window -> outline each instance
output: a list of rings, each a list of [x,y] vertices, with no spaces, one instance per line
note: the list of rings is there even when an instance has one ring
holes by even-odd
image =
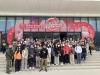
[[[0,31],[5,32],[6,24],[6,17],[0,17]]]
[[[100,18],[97,18],[97,31],[99,31],[100,33]]]
[[[88,18],[82,17],[81,20],[81,22],[87,22],[88,24]]]
[[[72,17],[67,17],[66,20],[69,21],[73,21],[75,19]]]
[[[89,24],[92,25],[92,26],[96,32],[96,22],[95,18],[89,18]]]
[[[75,17],[74,20],[74,22],[80,22],[80,18],[79,17]]]
[[[39,32],[45,32],[47,30],[45,29],[47,28],[43,27],[46,22],[45,18],[46,19],[45,17],[40,17],[39,20],[39,25],[40,23],[43,28],[39,28]]]
[[[8,17],[7,20],[7,31],[12,27],[14,27],[15,23],[15,18],[13,17]]]
[[[16,24],[24,23],[23,22],[23,17],[16,17]]]
[[[30,17],[24,17],[24,24],[30,24]],[[24,32],[28,31],[28,32],[32,30],[28,29],[24,29]]]
[[[35,16],[32,16],[31,19],[31,25],[34,25],[32,26],[36,25],[35,26],[38,25],[39,25],[39,18]],[[32,28],[31,31],[34,32],[38,32],[38,28]]]

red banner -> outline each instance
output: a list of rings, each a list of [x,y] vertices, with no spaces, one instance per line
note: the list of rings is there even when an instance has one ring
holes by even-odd
[[[28,30],[33,29],[31,30],[35,32],[36,29],[36,33],[38,29],[38,32],[82,32],[82,37],[85,37],[94,38],[95,33],[93,27],[89,24],[85,22],[75,22],[71,21],[63,20],[60,21],[59,19],[55,18],[48,18],[50,19],[45,20],[47,21],[43,20],[39,23],[39,26],[37,23],[33,22],[30,24],[24,24],[22,23],[18,25],[16,25],[17,29],[16,27],[14,31],[14,27],[10,28],[7,34],[7,40],[9,44],[10,44],[13,38],[13,33],[15,33],[18,38],[20,34],[21,37],[20,38],[21,40],[23,31],[24,30],[30,29]]]

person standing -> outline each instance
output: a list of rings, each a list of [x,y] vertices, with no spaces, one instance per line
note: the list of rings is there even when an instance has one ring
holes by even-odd
[[[86,53],[86,48],[83,44],[82,47],[82,58],[84,62],[86,59],[87,51]]]
[[[68,44],[68,42],[66,42],[63,48],[64,52],[64,64],[69,63],[70,63],[70,55],[71,49]]]
[[[70,63],[73,64],[75,63],[74,56],[75,51],[73,50],[75,50],[73,46],[74,45],[74,42],[72,42],[73,44],[71,44],[71,48],[70,59]]]
[[[36,49],[36,67],[39,68],[40,66],[40,56],[41,46],[39,45],[37,45],[35,49]]]
[[[48,61],[48,66],[50,66],[51,62],[51,46],[49,44],[47,48],[48,52],[48,60],[47,63]]]
[[[15,72],[20,71],[21,65],[22,56],[20,50],[21,49],[17,47],[17,49],[14,54],[15,66]]]
[[[12,62],[12,67],[14,67],[14,52],[16,51],[17,45],[17,41],[13,41],[12,44],[13,55]]]
[[[35,61],[35,51],[32,41],[31,43],[30,41],[29,45],[28,49],[29,47],[28,56],[28,66],[31,71],[33,69],[34,71]]]
[[[78,43],[77,46],[76,45],[75,50],[77,58],[77,64],[80,64],[81,62],[81,60],[82,48]]]
[[[55,65],[59,65],[59,61],[60,49],[61,49],[59,44],[56,44],[54,47],[55,55],[54,59],[54,63]]]
[[[22,52],[22,70],[27,70],[27,66],[28,56],[28,48],[26,46],[25,48]]]
[[[63,57],[64,59],[64,52],[63,47],[64,47],[62,42],[60,52],[60,65],[63,65],[64,64],[63,59],[64,61]]]
[[[55,54],[54,49],[54,45],[51,45],[51,64],[54,65],[54,60]]]
[[[3,42],[2,46],[2,50],[4,54],[6,51],[7,46],[6,42]]]
[[[10,44],[8,48],[6,51],[6,73],[10,74],[12,65],[12,61],[13,53],[12,46]]]
[[[44,45],[40,52],[40,59],[41,57],[40,66],[40,71],[43,70],[43,66],[45,66],[45,70],[47,73],[47,61],[48,51],[45,45]]]
[[[94,39],[90,38],[89,45],[89,51],[90,55],[92,55],[92,51],[93,47],[92,49],[93,44],[93,40]]]

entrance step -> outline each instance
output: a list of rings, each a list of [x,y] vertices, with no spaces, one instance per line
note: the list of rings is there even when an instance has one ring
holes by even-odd
[[[88,55],[87,60],[86,61],[81,63],[82,64],[77,64],[71,65],[73,64],[68,64],[61,66],[62,65],[56,66],[52,66],[47,69],[52,70],[78,70],[87,69],[85,70],[92,69],[100,69],[100,52],[98,51],[93,51],[93,55]],[[6,68],[6,66],[5,55],[1,53],[0,54],[0,71],[1,71],[5,72]]]
[[[6,69],[6,63],[5,54],[0,53],[0,71],[5,71]]]

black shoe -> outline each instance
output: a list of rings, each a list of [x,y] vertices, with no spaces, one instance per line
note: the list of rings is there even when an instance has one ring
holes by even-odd
[[[40,69],[39,72],[43,70],[41,69]]]
[[[8,74],[12,74],[10,72],[6,72]]]
[[[44,70],[47,72],[47,69]]]

